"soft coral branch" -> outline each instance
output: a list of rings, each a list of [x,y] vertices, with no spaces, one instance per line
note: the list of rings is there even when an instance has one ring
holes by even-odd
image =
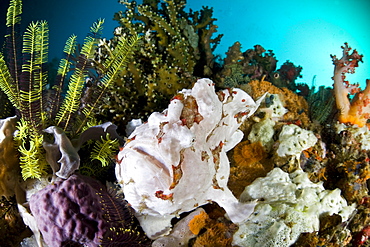
[[[334,81],[334,90],[337,107],[340,111],[338,119],[341,123],[357,124],[360,127],[364,126],[368,118],[370,118],[370,80],[367,80],[367,86],[362,92],[358,84],[351,84],[346,79],[346,73],[355,73],[355,68],[359,66],[359,62],[362,62],[363,55],[359,55],[355,48],[350,55],[351,49],[346,42],[342,47],[343,51],[343,55],[341,59],[339,59],[334,55],[331,56],[335,66],[333,79]],[[348,94],[356,94],[352,101],[349,101]]]

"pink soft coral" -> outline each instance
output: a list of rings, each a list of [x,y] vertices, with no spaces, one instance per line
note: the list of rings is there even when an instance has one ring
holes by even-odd
[[[370,116],[370,80],[366,81],[367,85],[365,90],[361,91],[357,84],[351,84],[345,80],[347,73],[355,73],[355,68],[359,66],[358,63],[363,61],[362,60],[363,55],[358,54],[355,48],[350,55],[351,49],[346,42],[342,47],[343,51],[343,55],[341,59],[337,59],[337,57],[332,55],[333,64],[335,65],[333,80],[334,80],[334,91],[336,99],[336,103],[339,110],[340,111],[338,119],[341,123],[357,124],[359,127],[363,127],[366,123]],[[349,100],[348,96],[349,92],[351,94],[356,94],[352,101]]]

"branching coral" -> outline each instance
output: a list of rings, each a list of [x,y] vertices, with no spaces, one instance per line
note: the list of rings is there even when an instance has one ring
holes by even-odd
[[[356,124],[360,127],[364,126],[366,122],[370,117],[370,100],[369,96],[370,92],[370,80],[367,80],[367,85],[365,90],[361,91],[358,85],[354,85],[345,80],[347,73],[355,73],[355,68],[359,66],[359,62],[362,62],[363,55],[358,54],[355,48],[350,55],[351,49],[346,42],[342,47],[343,51],[343,56],[339,59],[334,55],[331,56],[333,60],[333,64],[335,65],[333,78],[334,82],[334,90],[336,101],[337,108],[339,109],[339,114],[338,119],[341,123],[345,123]],[[352,101],[348,98],[348,94],[356,94]]]
[[[129,64],[127,69],[122,70],[118,78],[104,97],[105,106],[100,107],[98,111],[102,116],[107,116],[122,127],[129,121],[135,118],[146,118],[150,112],[165,108],[169,99],[181,89],[190,87],[198,76],[204,77],[212,74],[214,59],[213,52],[221,37],[211,38],[217,27],[213,22],[217,19],[212,18],[212,9],[204,7],[199,11],[187,13],[185,9],[186,0],[172,0],[170,1],[143,1],[143,4],[138,5],[133,1],[120,1],[126,6],[127,10],[116,14],[115,19],[122,25],[115,30],[115,37],[108,41],[102,41],[99,45],[99,55],[95,58],[98,64],[104,61],[112,48],[116,47],[117,40],[137,33],[142,36],[140,50],[135,54],[133,63]]]
[[[255,45],[253,49],[249,49],[244,52],[241,51],[241,45],[239,42],[235,42],[229,49],[224,60],[222,69],[213,75],[213,77],[217,85],[224,87],[240,87],[240,85],[247,83],[252,80],[260,80],[265,77],[267,81],[271,81],[275,86],[282,87],[286,87],[294,91],[296,90],[297,86],[294,82],[299,76],[302,69],[300,66],[296,66],[291,62],[287,61],[277,70],[277,60],[272,50],[266,51],[261,45]]]

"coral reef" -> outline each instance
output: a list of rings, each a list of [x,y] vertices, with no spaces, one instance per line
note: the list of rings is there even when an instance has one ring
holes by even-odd
[[[47,244],[51,246],[62,246],[68,243],[72,244],[73,242],[90,246],[97,246],[105,233],[104,230],[109,228],[103,218],[103,214],[97,193],[98,191],[83,179],[74,175],[67,180],[55,183],[48,186],[31,197],[30,202],[30,208],[42,233],[44,239]]]
[[[194,242],[193,246],[196,247],[202,247],[223,246],[225,247],[232,246],[232,235],[235,231],[230,230],[231,227],[227,226],[225,223],[214,220],[208,220],[207,224],[205,227],[206,231],[198,236]]]
[[[265,151],[269,152],[271,149],[272,145],[274,142],[273,138],[275,131],[274,126],[275,128],[275,122],[269,118],[267,118],[253,124],[249,132],[248,136],[248,140],[252,142],[252,143],[256,142],[260,142],[262,145]]]
[[[48,64],[48,23],[44,21],[31,22],[23,33],[20,29],[22,0],[11,0],[6,17],[7,33],[4,46],[0,53],[0,100],[2,104],[0,126],[0,246],[190,246],[368,246],[370,241],[370,203],[369,190],[370,168],[370,145],[368,84],[364,91],[346,81],[346,73],[353,73],[363,56],[344,43],[342,59],[332,55],[334,66],[334,88],[315,87],[304,84],[295,84],[302,68],[287,60],[277,69],[277,59],[272,51],[257,45],[243,52],[240,42],[233,43],[223,60],[213,53],[222,35],[217,35],[212,8],[204,7],[199,11],[187,10],[185,0],[144,0],[142,4],[121,0],[127,10],[114,15],[119,24],[110,40],[100,38],[104,20],[94,22],[82,44],[78,45],[76,36],[72,35],[67,40],[59,66]],[[121,137],[125,130],[127,139]]]
[[[339,215],[335,214],[330,216],[329,215],[320,217],[320,230],[316,232],[308,233],[302,233],[298,239],[295,243],[291,245],[292,247],[311,246],[326,246],[330,247],[343,246],[351,246],[351,242],[352,237],[347,227],[348,226],[347,222],[342,223],[342,219]]]
[[[326,187],[339,188],[343,191],[343,196],[350,202],[358,202],[368,195],[369,191],[367,184],[370,177],[370,166],[368,148],[368,140],[364,134],[368,133],[368,130],[366,126],[360,129],[354,126],[345,126],[342,124],[338,124],[335,137],[336,137],[336,142],[331,144],[331,151],[334,153],[330,157],[327,166],[327,175],[331,176],[336,176],[336,180],[330,180],[326,181]],[[335,145],[337,141],[340,145]]]
[[[249,141],[245,141],[238,144],[234,149],[233,158],[236,163],[240,166],[253,166],[254,164],[267,157],[267,154],[263,147],[262,143],[261,142],[257,142],[249,143]]]
[[[298,88],[293,81],[300,76],[301,67],[297,67],[288,61],[282,65],[280,69],[276,69],[277,60],[271,50],[267,52],[264,48],[258,45],[241,53],[241,46],[238,41],[230,48],[222,62],[217,62],[213,52],[223,35],[213,36],[217,27],[214,23],[216,19],[212,17],[212,8],[204,7],[199,11],[185,12],[186,1],[180,0],[172,0],[170,1],[143,1],[142,5],[135,2],[121,1],[126,7],[127,11],[116,13],[115,18],[121,25],[115,29],[115,37],[110,40],[102,40],[99,45],[98,54],[95,61],[98,65],[104,61],[114,47],[120,37],[126,37],[132,34],[137,33],[144,37],[141,41],[141,48],[134,56],[134,62],[121,72],[120,77],[112,86],[103,99],[104,103],[97,111],[103,118],[107,118],[119,125],[119,129],[123,130],[128,122],[137,118],[146,119],[152,111],[157,111],[165,108],[168,100],[182,88],[190,88],[196,79],[200,77],[207,77],[213,80],[218,88],[237,87],[254,79],[261,79],[265,77],[276,85],[285,86],[294,91]]]
[[[357,247],[358,246],[363,246],[367,241],[369,237],[369,231],[370,219],[369,215],[370,211],[370,201],[368,196],[366,196],[361,199],[357,208],[358,211],[356,215],[354,215],[353,219],[350,223],[350,227],[353,233],[352,245]]]

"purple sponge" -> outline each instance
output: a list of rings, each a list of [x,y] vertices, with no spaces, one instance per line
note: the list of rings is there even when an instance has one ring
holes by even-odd
[[[100,197],[98,192],[102,185],[98,182],[88,177],[80,175],[72,175],[66,180],[59,181],[48,186],[31,197],[30,202],[30,207],[31,211],[34,216],[46,243],[50,246],[64,246],[67,244],[82,244],[86,246],[99,246],[104,234],[108,228],[108,223],[104,220],[102,207],[100,201]]]

